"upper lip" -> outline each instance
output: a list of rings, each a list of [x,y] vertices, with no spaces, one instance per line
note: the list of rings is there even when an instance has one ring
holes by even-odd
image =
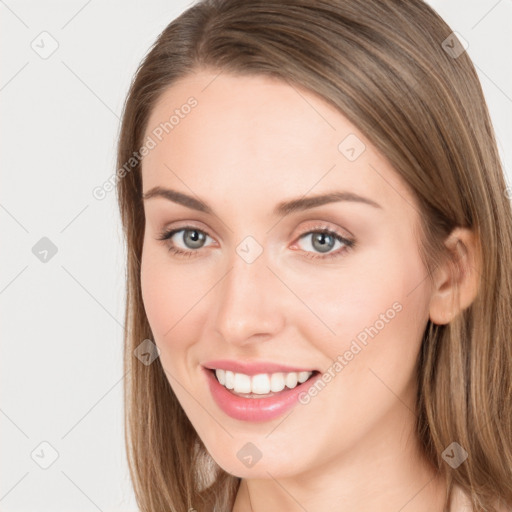
[[[203,366],[209,369],[222,369],[234,372],[235,373],[242,373],[251,376],[258,374],[284,372],[282,373],[307,371],[313,372],[317,370],[297,366],[294,367],[270,362],[262,361],[246,362],[230,360],[214,360],[203,363]]]

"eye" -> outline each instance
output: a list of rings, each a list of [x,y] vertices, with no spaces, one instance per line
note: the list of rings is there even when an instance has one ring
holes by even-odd
[[[307,240],[309,237],[309,242],[305,244],[306,248],[303,251],[306,257],[314,259],[323,259],[339,257],[355,246],[355,240],[346,238],[335,231],[324,226],[318,226],[316,229],[308,231],[299,236],[298,241]],[[199,249],[203,248],[207,238],[211,238],[208,233],[193,226],[185,226],[175,229],[167,230],[161,233],[157,239],[163,241],[170,241],[168,249],[171,253],[181,257],[193,257],[200,253]],[[336,243],[340,244],[338,250],[330,252],[335,247]],[[308,246],[312,248],[317,253],[308,250]],[[178,246],[181,242],[182,247]]]
[[[321,227],[315,230],[311,230],[301,235],[298,240],[309,240],[305,245],[305,256],[309,258],[315,259],[319,258],[322,259],[342,256],[347,250],[352,249],[355,245],[355,241],[344,237],[335,231],[332,230],[325,227]],[[329,253],[335,246],[338,242],[338,250]],[[306,249],[311,248],[318,253],[316,254]]]
[[[173,243],[169,245],[169,251],[174,254],[181,256],[188,257],[194,256],[199,251],[197,250],[202,248],[206,239],[207,238],[212,238],[204,231],[192,226],[185,226],[180,228],[164,231],[158,238],[158,240],[166,241],[169,240]],[[175,245],[179,240],[186,247],[180,248]],[[176,236],[176,240],[172,240],[179,232],[182,235]]]

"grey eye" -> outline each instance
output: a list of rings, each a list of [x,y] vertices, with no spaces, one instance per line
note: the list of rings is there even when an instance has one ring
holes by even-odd
[[[201,248],[204,243],[206,239],[207,235],[201,231],[196,229],[192,229],[188,228],[189,229],[182,229],[176,232],[176,235],[181,232],[183,233],[181,237],[182,242],[185,244],[186,248],[193,249],[197,249]]]
[[[301,240],[310,238],[309,245],[312,247],[313,251],[324,253],[331,251],[337,242],[343,245],[339,238],[333,234],[328,233],[324,232],[311,232],[302,236],[300,239]],[[303,249],[308,251],[308,248]]]

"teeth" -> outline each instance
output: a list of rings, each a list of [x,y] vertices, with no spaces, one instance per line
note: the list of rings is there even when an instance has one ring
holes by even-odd
[[[233,389],[234,387],[234,373],[232,372],[224,372],[223,370],[219,370],[222,371],[224,373],[225,377],[225,384],[224,384],[227,389]]]
[[[293,388],[297,386],[297,383],[298,377],[297,373],[288,373],[285,378],[285,383],[288,388]]]
[[[307,371],[283,373],[281,372],[269,374],[259,374],[252,376],[240,373],[236,373],[221,369],[216,369],[215,374],[220,384],[237,393],[251,393],[264,395],[273,392],[280,392],[286,387],[293,389],[299,384],[305,382],[314,372]]]
[[[270,384],[270,380],[268,374],[258,374],[253,376],[250,380],[251,384],[251,392],[257,394],[266,394],[271,391]]]
[[[283,390],[285,386],[285,381],[284,374],[282,373],[273,373],[275,374],[271,374],[270,381],[270,390],[273,392],[278,392]]]
[[[303,372],[298,372],[298,382],[301,383],[305,382],[312,374],[314,372],[305,371],[301,371]]]
[[[251,378],[247,375],[238,373],[234,373],[234,391],[241,393],[251,393]]]
[[[228,387],[226,384],[226,373],[224,370],[220,369],[215,371],[216,375],[216,376],[220,384],[224,385],[227,387]]]

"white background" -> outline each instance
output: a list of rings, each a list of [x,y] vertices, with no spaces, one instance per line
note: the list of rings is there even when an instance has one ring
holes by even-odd
[[[73,0],[64,2],[0,0],[2,69],[0,81],[2,154],[1,161],[0,220],[1,224],[0,301],[2,317],[0,428],[2,457],[0,491],[0,511],[78,511],[129,512],[137,510],[130,485],[124,451],[122,415],[122,346],[124,299],[124,251],[114,191],[98,202],[91,191],[115,172],[115,150],[122,105],[136,67],[161,30],[190,4],[180,1]],[[512,68],[509,51],[512,46],[512,0],[438,0],[429,2],[469,44],[468,53],[476,65],[496,129],[500,150],[511,184]],[[44,30],[58,42],[58,49],[47,59],[42,59],[30,45]],[[42,237],[50,238],[58,252],[45,264],[32,253],[32,248]],[[58,452],[58,459],[47,469],[43,469],[30,457],[50,461],[51,449],[39,443],[46,441]]]

